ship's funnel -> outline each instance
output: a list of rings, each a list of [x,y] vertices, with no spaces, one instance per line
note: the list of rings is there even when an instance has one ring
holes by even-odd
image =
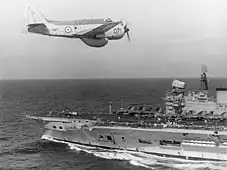
[[[217,103],[223,104],[227,104],[227,88],[216,88],[216,92],[217,94],[216,95]]]
[[[107,104],[109,104],[109,114],[112,114],[112,102],[111,101]]]

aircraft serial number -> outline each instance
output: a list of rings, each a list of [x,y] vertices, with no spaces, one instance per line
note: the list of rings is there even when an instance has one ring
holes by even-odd
[[[114,28],[113,32],[115,33],[113,34],[119,34],[121,32],[121,28]]]

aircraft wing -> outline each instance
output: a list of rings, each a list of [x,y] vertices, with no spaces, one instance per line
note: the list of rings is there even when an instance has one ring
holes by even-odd
[[[84,37],[92,37],[98,34],[103,33],[109,30],[114,27],[120,23],[122,22],[110,22],[112,23],[107,23],[93,29],[81,32],[79,34]]]

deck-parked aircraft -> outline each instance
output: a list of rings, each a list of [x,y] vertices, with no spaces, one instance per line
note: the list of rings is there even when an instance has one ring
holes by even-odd
[[[26,30],[30,33],[34,33],[49,36],[61,37],[70,38],[78,38],[82,40],[86,45],[93,47],[101,47],[105,46],[108,42],[108,40],[118,40],[122,38],[126,33],[129,41],[130,41],[129,33],[129,29],[126,24],[124,26],[122,21],[113,21],[109,18],[97,19],[86,19],[70,21],[56,21],[50,20],[46,18],[39,12],[31,7],[28,7],[27,11],[27,15],[28,23]]]

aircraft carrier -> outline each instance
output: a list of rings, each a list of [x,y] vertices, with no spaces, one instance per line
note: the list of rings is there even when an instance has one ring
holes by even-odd
[[[190,160],[227,161],[227,88],[216,88],[216,99],[209,95],[207,76],[206,74],[207,70],[203,67],[200,80],[201,84],[198,90],[186,92],[186,83],[178,80],[173,80],[171,90],[167,91],[165,95],[165,105],[164,109],[151,107],[143,105],[133,105],[126,109],[121,109],[112,114],[111,103],[109,103],[109,114],[80,114],[76,112],[71,112],[67,110],[63,112],[52,112],[39,114],[27,115],[27,119],[33,119],[48,122],[44,127],[44,135],[58,141],[68,142],[85,146],[90,146],[108,149],[125,150],[152,154],[160,156],[180,158]]]

